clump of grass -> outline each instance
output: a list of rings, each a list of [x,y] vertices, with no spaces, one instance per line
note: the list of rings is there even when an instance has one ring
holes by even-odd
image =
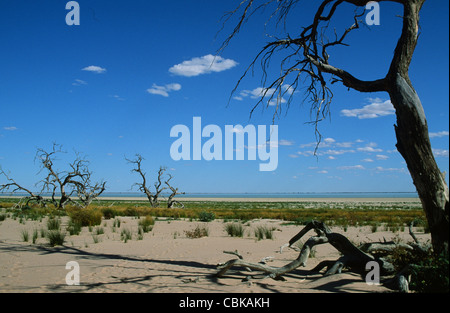
[[[49,244],[52,246],[59,246],[64,244],[66,234],[62,232],[58,229],[59,230],[50,230],[46,232],[46,236],[49,241]]]
[[[127,241],[132,239],[132,234],[131,230],[127,229],[123,229],[121,232],[121,240],[123,240],[125,244],[126,242],[127,244]]]
[[[143,219],[139,220],[138,224],[144,233],[148,233],[148,232],[152,231],[153,227],[155,223],[155,221],[152,217],[148,215]]]
[[[185,231],[185,234],[187,238],[195,239],[197,238],[208,237],[209,235],[209,229],[207,226],[203,226],[197,225],[195,229],[191,231]]]
[[[24,229],[22,229],[21,232],[21,237],[23,241],[24,242],[28,242],[29,240],[29,234],[28,230]]]
[[[37,240],[38,236],[38,231],[37,229],[33,229],[32,239],[32,243],[35,244]]]
[[[47,222],[47,228],[49,231],[52,230],[60,230],[61,220],[57,218],[49,218]]]
[[[274,228],[270,228],[264,225],[258,225],[254,230],[255,237],[259,240],[268,239],[273,239],[273,234]]]
[[[79,235],[81,232],[82,227],[81,224],[73,221],[69,221],[69,223],[67,229],[67,230],[71,236],[75,235]]]
[[[92,234],[92,236],[94,244],[95,244],[99,243],[100,239],[99,235],[95,234]]]
[[[143,227],[139,226],[138,229],[138,233],[137,240],[143,240],[144,234],[144,232]]]
[[[225,226],[225,230],[229,236],[234,237],[243,237],[244,235],[244,229],[242,224],[240,223],[227,223]]]
[[[103,227],[96,227],[94,233],[94,235],[100,235],[104,234],[104,231]]]
[[[0,222],[4,221],[6,219],[7,215],[5,214],[0,214]]]

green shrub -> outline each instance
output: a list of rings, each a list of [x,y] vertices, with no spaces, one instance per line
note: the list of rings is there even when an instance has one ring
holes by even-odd
[[[103,215],[105,219],[110,219],[115,218],[118,214],[118,213],[115,209],[111,208],[104,208],[101,210]]]
[[[69,211],[68,214],[70,216],[71,220],[74,224],[78,224],[82,226],[82,227],[91,226],[96,226],[101,224],[103,214],[100,211],[92,209],[80,209],[76,208]]]
[[[199,221],[204,222],[210,222],[214,220],[215,218],[215,214],[216,213],[203,211],[198,214],[199,220]]]
[[[240,223],[227,223],[225,226],[225,230],[229,236],[234,237],[243,237],[244,235],[244,229],[242,224]]]

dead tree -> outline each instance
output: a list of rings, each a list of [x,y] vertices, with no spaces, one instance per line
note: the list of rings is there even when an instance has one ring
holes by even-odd
[[[14,179],[10,178],[8,174],[6,174],[0,166],[0,176],[4,176],[8,182],[8,183],[0,185],[0,193],[7,192],[15,193],[21,191],[29,194],[23,198],[19,201],[19,207],[24,202],[26,207],[31,203],[35,203],[43,207],[46,206],[46,201],[40,194],[36,194],[28,189],[17,183]]]
[[[158,174],[157,182],[154,183],[155,193],[152,192],[147,185],[146,173],[143,171],[141,166],[144,159],[140,154],[136,154],[136,159],[132,160],[125,158],[127,162],[134,165],[136,167],[131,171],[137,173],[141,176],[142,182],[140,183],[136,183],[132,186],[137,186],[141,192],[143,192],[147,197],[152,207],[158,207],[160,203],[159,198],[161,194],[167,187],[162,187],[162,183],[164,172],[165,174],[166,168],[164,167],[160,167]]]
[[[41,182],[43,191],[51,192],[51,202],[59,209],[64,209],[65,205],[70,202],[76,203],[72,197],[76,193],[83,204],[90,203],[93,199],[101,194],[105,189],[106,183],[99,183],[92,185],[90,179],[92,174],[89,170],[88,166],[89,162],[78,154],[75,160],[69,164],[70,171],[58,171],[55,167],[54,162],[56,159],[56,155],[63,153],[62,146],[54,143],[52,149],[49,153],[43,149],[39,148],[36,154],[35,160],[38,160],[41,165],[41,171],[45,171],[47,175]]]
[[[174,199],[176,195],[183,195],[186,193],[182,192],[178,192],[179,188],[175,188],[170,185],[170,181],[173,177],[169,173],[169,178],[165,183],[171,191],[172,192],[169,196],[168,201],[168,208],[173,208],[178,205],[179,206],[182,208],[184,208],[184,204]]]
[[[94,200],[102,194],[106,189],[106,182],[92,183],[90,179],[93,172],[89,172],[83,177],[81,182],[75,182],[76,189],[78,197],[78,199],[81,203],[83,207],[89,206],[92,202]]]
[[[376,262],[379,266],[381,276],[394,276],[393,278],[388,281],[389,287],[406,292],[408,284],[405,285],[405,276],[407,276],[407,270],[402,270],[395,276],[395,268],[387,258],[379,256],[375,253],[380,251],[391,252],[399,248],[414,250],[424,251],[425,248],[419,244],[413,245],[389,242],[367,244],[357,247],[341,234],[333,232],[322,222],[315,221],[311,221],[296,235],[286,244],[281,247],[280,253],[287,247],[291,247],[312,229],[316,232],[316,236],[312,236],[304,243],[297,259],[281,267],[275,267],[267,266],[265,262],[255,263],[244,261],[242,256],[237,252],[231,253],[224,250],[224,253],[237,255],[239,259],[233,259],[229,261],[218,265],[219,272],[215,276],[222,277],[230,270],[234,267],[244,267],[248,272],[253,270],[265,273],[263,278],[268,277],[277,280],[283,280],[283,276],[299,267],[305,267],[307,263],[312,248],[317,245],[329,243],[343,255],[338,260],[328,261],[323,261],[311,270],[312,273],[320,272],[322,269],[326,268],[324,275],[327,276],[340,273],[345,269],[363,275],[367,272],[366,267],[369,262]]]
[[[376,92],[387,92],[396,111],[397,123],[395,130],[398,150],[405,160],[426,214],[431,233],[434,252],[438,254],[444,252],[448,257],[449,227],[449,190],[434,157],[430,141],[427,122],[421,101],[410,79],[408,71],[419,36],[419,15],[425,0],[383,0],[383,2],[395,2],[403,7],[403,26],[388,71],[384,77],[368,81],[360,80],[347,71],[330,63],[330,50],[339,46],[347,46],[348,34],[360,28],[360,19],[365,13],[366,0],[320,0],[317,9],[311,13],[311,23],[298,26],[294,32],[299,34],[294,37],[286,30],[287,20],[295,18],[294,11],[300,0],[243,0],[236,9],[225,15],[226,22],[237,15],[237,24],[220,49],[224,49],[241,30],[245,24],[255,13],[269,12],[268,23],[284,24],[284,35],[269,36],[274,39],[263,47],[238,82],[232,94],[236,91],[243,78],[260,61],[263,72],[264,91],[261,98],[253,108],[251,112],[268,98],[267,105],[273,100],[277,102],[273,119],[280,113],[283,102],[288,108],[298,87],[305,84],[306,98],[312,103],[311,110],[319,143],[321,137],[317,127],[318,123],[327,117],[333,96],[330,84],[339,83],[346,87],[363,93]],[[350,4],[355,7],[355,13],[349,27],[340,32],[327,30],[338,9],[351,8]],[[268,81],[268,66],[273,57],[280,60],[279,76]],[[288,97],[287,101],[282,101],[284,96]]]

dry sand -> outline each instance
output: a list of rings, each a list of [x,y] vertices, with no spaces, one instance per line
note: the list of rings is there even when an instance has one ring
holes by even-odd
[[[246,232],[244,238],[231,238],[226,234],[223,221],[217,220],[207,223],[183,220],[157,220],[153,230],[143,236],[143,240],[137,239],[138,219],[121,217],[121,228],[112,231],[113,220],[105,220],[101,223],[105,233],[99,236],[99,242],[95,243],[92,235],[86,226],[78,236],[67,236],[64,247],[50,247],[45,238],[38,238],[35,244],[22,242],[21,230],[27,229],[31,235],[33,229],[40,229],[46,225],[46,217],[42,222],[27,221],[25,225],[9,218],[0,223],[0,292],[36,292],[149,293],[293,293],[352,292],[356,293],[375,292],[385,292],[389,290],[381,286],[370,286],[358,275],[344,273],[330,277],[323,277],[319,274],[309,275],[308,271],[321,261],[327,259],[337,259],[340,254],[330,245],[318,245],[315,257],[309,259],[307,266],[296,270],[286,276],[286,281],[276,281],[269,278],[247,282],[241,281],[245,276],[243,270],[234,270],[222,278],[214,277],[217,264],[235,258],[222,252],[238,250],[247,261],[257,262],[267,256],[275,257],[272,266],[281,266],[298,257],[298,252],[286,248],[281,255],[278,249],[300,230],[300,226],[282,225],[282,221],[266,220],[254,220],[245,224]],[[409,241],[409,236],[406,232],[396,233],[380,230],[374,233],[367,227],[356,228],[351,227],[346,231],[336,227],[335,232],[343,233],[356,243],[381,240],[399,237]],[[69,261],[76,261],[80,266],[80,286],[70,286],[66,285],[66,276],[70,270],[65,267]],[[274,239],[257,241],[252,231],[259,223],[276,228]],[[198,239],[191,239],[186,237],[185,231],[193,230],[198,224],[209,228],[209,236]],[[129,229],[133,232],[133,239],[124,244],[120,237],[120,229]],[[422,240],[429,240],[429,235],[417,233]],[[68,220],[66,216],[61,222],[64,230]]]

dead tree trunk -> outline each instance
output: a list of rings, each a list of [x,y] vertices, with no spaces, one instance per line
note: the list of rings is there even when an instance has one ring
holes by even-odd
[[[173,208],[177,205],[178,205],[182,208],[184,208],[184,204],[174,199],[176,195],[182,195],[186,193],[182,192],[178,192],[179,189],[174,187],[170,185],[170,181],[173,177],[169,174],[169,178],[165,183],[171,191],[172,192],[169,196],[168,201],[168,208]]]
[[[341,271],[344,267],[361,274],[365,272],[367,263],[375,260],[380,266],[381,274],[392,273],[394,269],[390,263],[380,258],[376,258],[369,254],[364,252],[355,246],[344,236],[340,234],[332,232],[324,223],[313,221],[305,226],[298,234],[291,239],[287,245],[291,246],[312,229],[318,234],[308,239],[303,246],[297,259],[286,265],[278,268],[268,266],[264,264],[249,263],[241,259],[234,259],[218,266],[219,270],[216,276],[221,277],[225,275],[227,271],[236,266],[249,268],[250,269],[264,272],[269,277],[276,279],[282,279],[281,276],[301,266],[306,266],[312,248],[317,245],[328,243],[337,249],[342,255],[337,261],[323,261],[311,271],[316,272],[321,270],[325,267],[327,267],[326,275],[332,275]]]

